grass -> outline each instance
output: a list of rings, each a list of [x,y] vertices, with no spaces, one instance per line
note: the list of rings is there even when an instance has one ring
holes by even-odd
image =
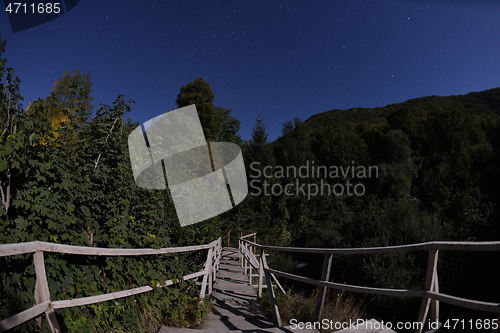
[[[342,323],[367,318],[363,301],[358,300],[354,294],[341,290],[327,289],[327,293],[321,318],[330,321]],[[318,289],[308,296],[307,293],[288,290],[285,296],[279,289],[275,288],[275,293],[282,324],[285,326],[290,325],[290,321],[294,319],[298,322],[312,322],[314,314],[318,293]],[[272,312],[270,300],[268,293],[264,290],[261,298],[259,298],[259,302],[264,311],[264,314],[270,319],[274,320],[274,316]],[[329,329],[320,329],[320,333],[333,332]]]

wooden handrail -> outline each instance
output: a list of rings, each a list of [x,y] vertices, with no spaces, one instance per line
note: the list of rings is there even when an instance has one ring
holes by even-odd
[[[151,286],[144,286],[127,290],[69,300],[51,301],[45,269],[43,252],[49,252],[84,255],[115,256],[125,256],[148,255],[164,254],[203,250],[208,249],[207,259],[203,270],[183,276],[183,281],[203,276],[203,280],[200,293],[200,302],[202,302],[208,286],[208,294],[212,294],[212,284],[219,266],[222,246],[220,238],[210,243],[205,245],[152,249],[114,249],[66,245],[36,241],[32,242],[0,245],[0,257],[28,253],[34,253],[34,262],[36,275],[35,294],[36,305],[22,312],[0,321],[0,333],[40,315],[45,313],[53,333],[61,332],[54,311],[56,309],[85,305],[129,296],[154,290]],[[162,287],[173,285],[173,280],[169,280],[156,286]]]
[[[311,248],[289,247],[284,247],[261,245],[242,238],[242,240],[249,243],[257,248],[285,252],[305,253],[328,254],[368,254],[391,253],[416,251],[438,249],[445,250],[468,251],[482,251],[487,252],[496,251],[500,251],[500,241],[488,242],[456,242],[436,241],[416,244],[382,247],[360,248]]]
[[[208,244],[194,246],[176,247],[156,249],[134,249],[104,248],[67,245],[36,241],[23,243],[7,244],[0,245],[0,257],[21,254],[30,253],[38,251],[72,254],[108,256],[126,256],[145,255],[164,254],[184,252],[194,251],[208,249],[214,246],[219,240],[219,239]]]
[[[258,233],[252,233],[248,235],[248,234],[245,236],[243,236],[244,232],[245,234],[249,232],[247,231],[246,231],[238,229],[227,229],[221,234],[223,238],[223,239],[227,237],[227,246],[230,247],[230,239],[237,240],[241,237],[245,237],[244,238],[252,236],[254,237],[254,242],[257,242],[256,235]],[[231,232],[233,232],[233,235],[236,233],[237,234],[240,236],[231,236]]]
[[[249,237],[254,236],[258,233],[252,233],[245,236],[240,237],[243,239]]]
[[[271,290],[270,281],[267,276],[278,276],[323,287],[318,294],[318,298],[315,312],[314,321],[320,321],[324,300],[325,288],[332,288],[357,292],[390,296],[415,297],[421,297],[422,301],[418,317],[418,322],[422,323],[420,328],[415,329],[415,332],[422,333],[426,317],[430,309],[433,322],[439,322],[439,301],[458,306],[487,312],[500,313],[500,303],[486,302],[456,297],[439,292],[437,266],[439,250],[464,251],[500,251],[500,241],[488,242],[458,242],[436,241],[417,244],[383,247],[359,248],[309,248],[266,246],[247,240],[244,236],[239,238],[240,250],[245,261],[255,268],[263,271],[259,275],[265,274],[268,282],[268,290],[277,324],[281,325],[279,311],[274,294]],[[416,251],[429,251],[428,264],[425,285],[425,289],[421,290],[389,289],[367,287],[328,282],[328,267],[323,269],[321,280],[316,280],[268,268],[266,262],[257,264],[257,260],[250,255],[252,249],[260,249],[261,257],[265,259],[264,249],[285,252],[324,254],[325,258],[323,265],[331,266],[331,254],[363,254],[394,253]],[[498,332],[494,328],[491,332]],[[498,320],[500,323],[500,314]]]

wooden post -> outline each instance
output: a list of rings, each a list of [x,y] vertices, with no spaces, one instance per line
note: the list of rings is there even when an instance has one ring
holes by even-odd
[[[258,297],[261,297],[262,295],[262,288],[264,273],[263,261],[264,253],[263,249],[262,248],[260,252],[259,267],[259,273],[258,292]]]
[[[210,295],[212,294],[213,280],[213,273],[212,260],[212,256],[210,256],[209,266],[208,277],[209,275],[208,282],[208,295]]]
[[[439,301],[432,298],[431,303],[431,320],[434,322],[439,322]],[[437,270],[438,269],[434,270],[433,286],[431,290],[437,293],[439,293],[438,277]]]
[[[217,244],[215,244],[211,262],[211,270],[209,290],[209,295],[213,294],[212,293],[212,290],[213,284],[216,278],[217,266],[218,247]]]
[[[253,285],[253,281],[252,280],[253,276],[252,271],[253,271],[253,267],[250,263],[249,268],[249,285],[251,286]]]
[[[228,247],[230,247],[230,228],[228,231]]]
[[[434,288],[437,287],[437,265],[439,250],[435,249],[431,249],[429,250],[427,271],[425,285],[425,290],[434,291]],[[430,297],[423,296],[421,305],[418,317],[418,321],[422,324],[420,328],[417,327],[414,331],[416,333],[421,333],[425,324],[425,319],[427,315],[431,301]],[[432,316],[438,318],[438,303],[436,302]]]
[[[262,267],[265,273],[266,280],[268,293],[271,301],[271,305],[276,322],[277,327],[282,327],[282,324],[280,316],[279,311],[274,292],[272,284],[271,275],[267,272],[265,272],[265,269],[268,268],[267,262],[265,258],[264,251],[262,248],[260,251],[260,260],[262,263]]]
[[[35,284],[35,286],[34,297],[36,302],[35,304],[37,305],[42,303],[41,298],[39,293],[38,282],[38,278]],[[42,316],[38,316],[36,319],[37,323],[37,326],[41,328],[42,322]]]
[[[208,252],[206,264],[205,262],[205,272],[203,276],[203,279],[200,294],[200,304],[202,304],[203,300],[204,299],[207,285],[210,272],[211,265],[212,249],[211,247]]]
[[[254,234],[254,243],[256,243],[256,234]],[[256,252],[255,247],[253,251],[253,252],[255,256]]]
[[[248,271],[249,262],[246,257],[247,256],[244,256],[244,263],[245,261],[244,268],[244,274],[246,275]],[[245,248],[245,255],[247,255],[248,257],[248,251],[246,246]]]
[[[242,240],[239,239],[238,242],[238,247],[240,260],[240,264],[243,268],[243,263],[244,257],[243,253]]]
[[[33,254],[36,277],[36,281],[35,296],[36,304],[42,303],[46,301],[50,301],[50,293],[47,280],[45,268],[44,261],[43,251],[38,250]],[[49,309],[45,313],[51,329],[52,333],[60,333],[61,331],[52,304],[50,304]]]
[[[327,291],[327,287],[318,287],[318,296],[316,305],[314,317],[313,321],[318,322],[321,320],[322,311]],[[321,279],[323,281],[328,282],[331,268],[332,258],[332,254],[325,254],[323,263]]]
[[[222,240],[218,240],[220,241],[217,244],[218,251],[217,258],[217,272],[219,271],[220,261],[222,253]]]

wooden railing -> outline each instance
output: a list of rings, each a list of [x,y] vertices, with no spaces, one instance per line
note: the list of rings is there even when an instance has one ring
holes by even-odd
[[[257,241],[256,236],[257,233],[254,233],[248,234],[248,231],[241,230],[235,229],[226,229],[221,235],[223,244],[227,244],[227,247],[231,247],[232,244],[236,245],[239,241],[239,238],[244,236],[243,235],[245,234],[244,238],[247,238],[253,236],[253,240],[256,244]]]
[[[421,323],[420,327],[415,329],[415,332],[421,333],[429,310],[432,322],[439,323],[439,301],[461,307],[488,312],[500,313],[500,303],[494,303],[462,298],[445,294],[439,292],[437,266],[439,250],[464,251],[500,251],[500,242],[447,242],[439,241],[407,245],[385,247],[363,248],[307,248],[267,246],[248,241],[245,236],[239,238],[239,248],[242,255],[242,264],[249,264],[259,271],[259,296],[261,293],[263,276],[265,276],[273,312],[278,326],[282,326],[279,311],[271,281],[274,275],[305,283],[320,286],[313,321],[320,321],[326,294],[326,289],[331,288],[364,293],[391,296],[414,297],[421,297],[422,300],[417,322]],[[373,254],[407,252],[412,251],[428,251],[428,262],[424,290],[388,289],[367,287],[329,282],[333,254]],[[283,272],[269,268],[264,250],[287,252],[319,254],[324,254],[321,280],[317,280]],[[259,249],[260,254],[259,259],[254,255],[254,249]],[[495,333],[499,331],[497,327],[490,332]],[[500,314],[497,320],[500,326]]]
[[[33,257],[36,276],[36,282],[34,294],[36,305],[15,315],[0,321],[0,333],[45,313],[53,333],[61,332],[54,310],[64,308],[86,305],[116,299],[146,292],[153,290],[152,286],[144,286],[122,291],[68,300],[50,300],[50,295],[45,268],[44,252],[51,252],[82,255],[115,256],[127,256],[148,255],[167,254],[203,250],[208,249],[207,259],[203,270],[183,276],[183,281],[203,276],[203,280],[201,284],[200,298],[202,303],[208,287],[208,294],[212,294],[212,287],[219,264],[221,253],[221,237],[211,243],[206,245],[152,249],[118,249],[64,245],[37,241],[32,242],[0,245],[0,256],[7,256],[30,253],[34,253]],[[173,285],[172,279],[157,287]]]

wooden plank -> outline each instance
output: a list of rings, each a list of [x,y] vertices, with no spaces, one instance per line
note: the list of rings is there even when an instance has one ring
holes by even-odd
[[[249,267],[249,285],[253,285],[253,281],[252,279],[254,275],[252,273],[253,269],[252,265],[250,266]]]
[[[203,278],[200,294],[200,298],[202,301],[205,296],[208,280],[208,275],[210,274],[210,270],[212,253],[212,248],[210,248],[208,252],[207,259],[205,264],[205,268]],[[201,300],[200,303],[202,302]]]
[[[271,274],[272,277],[275,281],[280,289],[283,293],[284,294],[286,295],[286,292],[281,285],[277,279],[274,274]]]
[[[262,295],[262,289],[264,274],[263,260],[265,257],[263,248],[262,250],[261,248],[259,264],[258,277],[258,297],[261,297]]]
[[[254,262],[257,260],[252,257],[254,256],[249,256],[247,261],[249,262],[250,266],[251,266],[255,269],[258,269],[259,267],[259,266],[258,262]],[[248,253],[252,254],[251,252]]]
[[[9,244],[4,244],[0,245],[0,257],[7,256],[22,254],[27,253],[32,253],[37,251],[40,250],[40,242],[36,241],[32,241],[34,242],[19,243]]]
[[[204,245],[180,247],[176,247],[157,249],[116,249],[92,247],[76,246],[57,244],[44,242],[40,242],[41,250],[49,252],[85,255],[123,256],[146,255],[167,254],[202,250],[212,248],[217,241],[217,240],[209,244]]]
[[[247,249],[245,255],[249,262],[255,269],[259,269],[259,262],[255,255],[254,254],[251,249]]]
[[[253,236],[257,234],[258,233],[253,233],[240,237],[241,239],[245,239],[245,238]]]
[[[243,249],[241,240],[239,240],[238,248],[240,252],[240,258],[239,258],[241,265],[241,267],[244,267],[244,260]]]
[[[220,238],[211,243],[204,245],[180,247],[176,247],[157,249],[115,249],[94,247],[76,246],[36,241],[23,243],[5,244],[0,245],[0,257],[28,253],[32,253],[40,250],[50,252],[87,255],[98,255],[121,256],[146,255],[165,254],[201,250],[210,248],[215,246],[220,239]]]
[[[434,280],[437,276],[435,273],[437,268],[437,264],[439,252],[439,250],[435,249],[431,249],[428,253],[428,262],[426,274],[426,279],[425,283],[424,288],[429,291],[433,288],[435,280]],[[426,294],[422,299],[417,321],[422,324],[421,327],[415,328],[414,333],[421,333],[424,325],[426,316],[427,316],[430,305],[431,300]]]
[[[41,299],[41,297],[39,291],[39,281],[38,278],[35,282],[35,287],[34,294],[35,304],[38,304],[36,305],[43,303],[43,302]],[[42,321],[42,317],[40,316],[36,318],[37,324],[38,325],[36,326],[41,327]]]
[[[38,301],[44,302],[46,301],[50,301],[50,294],[45,269],[43,251],[36,251],[33,256],[36,278],[36,284],[38,284],[37,292],[38,294]],[[53,333],[57,333],[61,332],[53,307],[49,306],[45,313],[50,326]]]
[[[317,322],[321,321],[321,317],[324,303],[326,295],[327,287],[320,287],[318,291],[318,297],[317,299],[313,321]],[[330,274],[332,259],[332,254],[325,254],[323,264],[321,278],[322,281],[328,282]]]
[[[257,285],[252,285],[253,288],[259,288],[259,287],[258,283]],[[262,283],[262,288],[267,288],[267,285],[263,284]]]
[[[244,256],[244,273],[245,275],[248,274],[247,272],[249,265],[249,263],[244,254],[243,258]]]
[[[416,244],[384,247],[362,248],[345,249],[343,248],[330,249],[320,248],[307,248],[287,247],[265,246],[243,239],[243,242],[247,242],[258,248],[287,252],[335,254],[358,254],[391,253],[424,250],[434,249],[468,251],[500,251],[500,241],[488,242],[451,242],[439,241]],[[194,246],[165,248],[159,249],[115,249],[91,247],[64,245],[37,241],[33,242],[9,244],[4,244],[0,245],[0,256],[5,256],[26,253],[30,253],[40,250],[51,252],[55,252],[88,255],[98,255],[121,256],[167,254],[172,253],[193,251],[207,249],[213,246],[217,240],[209,244]],[[242,237],[254,236],[256,232]]]
[[[436,292],[428,291],[426,293],[428,297],[438,300],[445,303],[457,306],[475,310],[483,311],[487,312],[500,313],[500,303],[496,303],[480,301],[467,299]]]
[[[330,254],[366,254],[389,253],[394,253],[415,251],[435,249],[466,251],[500,251],[500,241],[488,242],[445,242],[439,241],[422,243],[405,245],[383,247],[361,248],[310,248],[288,247],[269,246],[261,245],[244,239],[241,241],[246,242],[259,249],[271,250],[285,252],[307,253]]]
[[[0,321],[0,333],[8,330],[33,318],[41,315],[45,312],[50,308],[51,304],[50,300],[48,300],[19,313],[10,317]]]
[[[251,265],[256,269],[258,269],[258,263],[256,259],[253,255],[250,249],[245,249],[245,253],[243,253],[243,254],[245,258],[248,262]]]
[[[116,299],[146,292],[154,290],[149,286],[144,286],[142,287],[134,288],[128,290],[105,294],[69,300],[56,301],[52,302],[54,309],[57,309],[70,307],[86,305],[110,300]],[[199,277],[205,274],[205,271],[201,271],[183,276],[184,281]],[[169,286],[174,284],[172,279],[165,281],[164,285],[158,285],[158,287],[164,287]]]
[[[431,299],[431,318],[432,322],[439,322],[439,301],[435,299]],[[431,290],[437,293],[439,293],[439,289],[438,276],[437,269],[435,269],[434,272],[433,284]]]
[[[295,275],[293,274],[283,272],[268,268],[266,268],[265,271],[270,273],[297,281],[308,283],[319,286],[325,286],[331,288],[363,293],[372,294],[384,295],[389,296],[412,297],[422,297],[427,294],[425,290],[416,290],[396,289],[392,289],[376,288],[356,286],[331,282],[326,282]]]
[[[39,303],[50,300],[50,296],[44,263],[44,258],[43,251],[36,251],[33,256],[35,271],[36,275],[37,293]]]
[[[500,241],[482,242],[459,242],[439,241],[431,242],[433,248],[443,250],[466,251],[470,251],[474,252],[479,251],[500,251]]]
[[[365,254],[388,253],[407,252],[412,251],[427,250],[431,247],[431,243],[425,243],[405,245],[384,247],[362,248],[311,248],[289,247],[268,246],[264,245],[257,244],[253,242],[247,240],[243,240],[243,242],[248,242],[252,246],[261,249],[285,252],[306,253],[329,254]]]
[[[213,268],[212,264],[214,253],[214,251],[210,251],[212,252],[209,255],[208,264],[209,262],[208,269],[208,295],[211,295],[212,293],[213,281]]]
[[[221,237],[213,242],[207,245],[188,247],[166,248],[158,250],[150,249],[108,249],[72,246],[42,242],[34,242],[10,244],[4,244],[0,245],[0,254],[3,256],[34,252],[33,258],[36,276],[35,290],[34,294],[37,305],[16,315],[1,321],[0,332],[4,326],[8,329],[45,312],[51,328],[52,332],[61,332],[55,314],[54,309],[85,305],[115,299],[153,290],[150,286],[146,286],[118,292],[76,299],[50,302],[50,292],[48,288],[47,278],[45,268],[43,251],[80,254],[101,255],[133,255],[167,253],[188,251],[206,248],[209,248],[208,262],[209,259],[208,272],[215,274],[215,270],[219,263],[221,250]],[[207,276],[207,268],[206,270],[190,274],[184,276],[183,279],[187,280],[198,277],[202,275]],[[173,285],[172,280],[167,280],[163,286]],[[37,319],[37,323],[41,324],[41,321]],[[214,265],[211,264],[213,259]]]
[[[221,254],[221,248],[219,242],[215,247],[215,252],[214,256],[215,258],[214,263],[213,276],[212,278],[214,282],[216,279],[216,275],[219,269],[220,260]]]
[[[283,327],[282,322],[280,316],[279,311],[274,292],[270,275],[270,273],[266,272],[265,273],[268,293],[270,298],[272,310],[276,321],[276,325],[279,327]],[[263,269],[265,272],[268,267],[266,259],[264,254],[264,250],[262,248],[260,251],[261,256],[260,257],[263,265]]]
[[[146,292],[153,290],[153,288],[149,286],[140,287],[127,290],[99,295],[95,296],[85,297],[68,300],[56,301],[52,302],[54,309],[58,309],[79,306],[97,303],[125,297]]]

